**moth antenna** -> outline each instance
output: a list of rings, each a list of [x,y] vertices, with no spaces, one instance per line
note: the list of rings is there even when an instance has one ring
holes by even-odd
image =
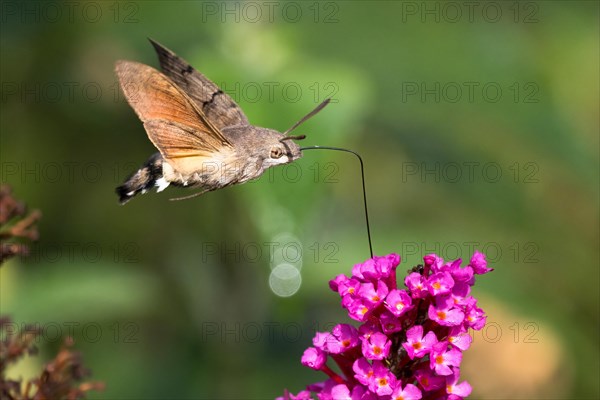
[[[308,150],[329,150],[345,152],[353,154],[357,157],[360,163],[362,183],[363,197],[365,217],[369,247],[371,258],[373,258],[373,253],[368,212],[367,199],[365,182],[364,169],[364,164],[361,156],[357,152],[347,149],[334,147],[324,146],[311,146],[309,147],[304,147],[300,149],[301,151]],[[311,113],[312,114],[317,113],[319,109],[324,107],[324,102]]]
[[[288,135],[288,134],[299,126],[322,110],[331,100],[331,98],[327,98],[313,110],[297,122],[290,128],[283,133],[284,136]]]
[[[286,136],[278,141],[282,142],[288,140],[302,140],[306,138],[306,135],[289,135],[291,136]]]
[[[190,199],[201,195],[211,190],[204,190],[187,196],[172,198],[168,199],[171,201],[178,201]]]

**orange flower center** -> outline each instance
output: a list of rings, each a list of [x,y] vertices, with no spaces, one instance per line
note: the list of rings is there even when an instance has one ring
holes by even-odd
[[[376,346],[373,349],[374,354],[378,355],[381,354],[382,350],[380,347]]]
[[[342,346],[344,347],[348,347],[350,344],[350,340],[346,339],[348,340],[343,340],[342,342]]]
[[[412,344],[412,347],[416,350],[418,350],[422,348],[422,346],[421,342],[416,342]]]
[[[436,282],[432,285],[434,289],[440,289],[441,287],[441,286],[440,282]]]
[[[446,318],[446,313],[443,311],[438,311],[437,314],[438,318],[442,320],[445,320]]]
[[[444,360],[443,358],[444,357],[440,355],[435,358],[435,362],[438,364],[442,364]]]

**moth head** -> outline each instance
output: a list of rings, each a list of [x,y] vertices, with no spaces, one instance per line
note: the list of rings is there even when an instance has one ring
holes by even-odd
[[[269,156],[265,160],[266,166],[289,163],[301,157],[301,151],[299,146],[293,141],[305,139],[306,135],[290,135],[288,134],[323,109],[331,100],[327,99],[302,118],[282,134],[278,134],[278,143],[272,144],[269,150]]]
[[[275,131],[270,131],[270,139],[267,144],[263,149],[264,153],[262,158],[265,167],[290,163],[300,158],[302,155],[299,145],[294,142],[294,140],[300,140],[304,138],[304,135],[298,136],[287,136]]]

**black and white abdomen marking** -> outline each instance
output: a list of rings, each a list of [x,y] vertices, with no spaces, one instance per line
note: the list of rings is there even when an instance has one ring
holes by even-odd
[[[158,185],[158,191],[164,190],[168,186],[168,182],[165,181],[163,177],[163,159],[160,153],[154,153],[140,169],[131,176],[120,186],[116,188],[116,193],[118,194],[120,203],[124,204],[139,193],[145,193],[153,187]]]

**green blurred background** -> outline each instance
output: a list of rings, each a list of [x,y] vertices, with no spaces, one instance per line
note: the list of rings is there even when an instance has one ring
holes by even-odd
[[[113,190],[154,151],[135,114],[120,95],[112,67],[121,58],[158,66],[149,36],[175,51],[234,97],[255,125],[284,130],[329,95],[335,102],[297,131],[309,135],[303,143],[347,147],[364,156],[375,254],[399,253],[403,256],[402,273],[430,252],[467,261],[475,247],[487,253],[495,272],[480,279],[475,291],[488,315],[489,329],[475,336],[475,346],[465,355],[463,373],[479,398],[598,398],[599,344],[598,160],[599,156],[599,31],[597,2],[294,2],[1,2],[1,181],[12,185],[16,196],[43,212],[39,241],[28,260],[13,260],[1,268],[0,313],[45,327],[41,356],[21,363],[12,374],[27,377],[39,369],[61,343],[59,337],[71,333],[96,379],[107,383],[107,391],[89,396],[98,399],[195,398],[274,398],[287,388],[294,392],[324,377],[300,365],[299,359],[315,332],[348,320],[326,281],[368,257],[357,161],[343,153],[309,152],[291,167],[272,169],[258,181],[182,202],[168,202],[168,198],[190,193],[179,189],[142,196],[121,208]]]

